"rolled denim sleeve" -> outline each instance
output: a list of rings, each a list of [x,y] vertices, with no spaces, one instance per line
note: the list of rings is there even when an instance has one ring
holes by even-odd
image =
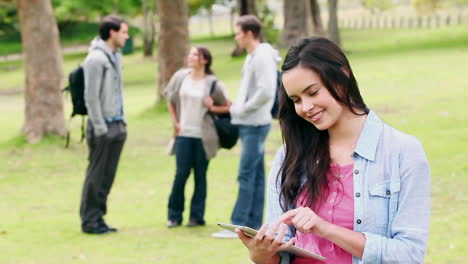
[[[278,264],[290,264],[291,259],[290,258],[291,255],[289,253],[285,252],[279,252],[280,258],[280,263]]]
[[[427,247],[430,217],[430,169],[422,146],[416,138],[412,137],[407,137],[402,143],[399,159],[399,169],[401,183],[400,188],[398,208],[393,221],[390,218],[389,229],[391,234],[388,238],[373,233],[365,232],[366,240],[365,246],[363,254],[362,263],[423,263]]]
[[[280,171],[284,158],[284,147],[281,147],[277,152],[273,161],[269,175],[268,179],[267,190],[267,203],[266,220],[267,224],[271,227],[276,221],[284,212],[280,205],[280,198],[281,182],[278,178]],[[286,234],[286,236],[290,236],[290,234]]]
[[[280,172],[283,162],[285,153],[284,145],[277,151],[269,174],[268,180],[267,199],[267,204],[266,221],[270,228],[276,221],[284,212],[280,205],[280,198],[281,182],[278,176]],[[280,257],[281,259],[280,264],[290,264],[290,254],[285,252],[279,252]],[[293,238],[293,234],[290,227],[288,229],[283,239],[284,242],[286,242]]]

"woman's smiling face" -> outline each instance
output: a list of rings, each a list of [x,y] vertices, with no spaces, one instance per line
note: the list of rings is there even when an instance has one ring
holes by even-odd
[[[296,113],[301,117],[315,126],[318,130],[325,130],[334,126],[340,120],[346,108],[332,96],[327,87],[324,86],[319,75],[314,70],[298,66],[282,73],[282,79],[283,85],[288,96],[294,103]]]
[[[187,58],[188,66],[192,68],[197,68],[204,67],[206,63],[205,57],[204,59],[202,55],[197,49],[198,48],[192,47],[189,53]]]

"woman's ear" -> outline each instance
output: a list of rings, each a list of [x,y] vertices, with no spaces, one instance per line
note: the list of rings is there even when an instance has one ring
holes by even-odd
[[[349,80],[350,74],[350,73],[348,69],[344,67],[339,68],[343,71],[343,72],[348,78]]]

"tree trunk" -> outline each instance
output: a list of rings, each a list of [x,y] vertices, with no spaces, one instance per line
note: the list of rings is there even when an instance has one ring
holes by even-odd
[[[154,13],[154,7],[153,9],[154,4],[147,3],[153,0],[143,0],[142,3],[143,10],[144,14],[144,32],[143,41],[144,57],[152,57],[155,38],[155,34]]]
[[[257,8],[256,10],[255,0],[238,0],[239,16],[250,14],[254,15],[258,17]],[[231,53],[231,57],[235,57],[239,56],[245,52],[245,50],[238,47],[237,43],[236,41],[236,46],[234,50]],[[263,39],[263,37],[260,38]]]
[[[257,12],[255,0],[238,0],[239,14],[240,16],[244,15],[251,14],[258,16],[258,12]]]
[[[210,36],[212,37],[214,36],[213,21],[213,11],[211,6],[208,11],[209,26],[210,32]]]
[[[23,132],[26,136],[29,143],[34,143],[40,141],[45,134],[54,134],[62,136],[66,136],[66,131],[62,96],[61,89],[63,75],[61,51],[60,47],[58,27],[54,16],[50,0],[18,0],[17,3],[20,18],[23,53],[25,64],[25,122],[23,126]]]
[[[324,36],[325,35],[321,17],[320,7],[318,3],[318,0],[310,0],[311,12],[313,27],[313,31],[314,35],[320,36]]]
[[[231,8],[230,13],[230,22],[231,34],[233,35],[235,34],[234,29],[234,22],[235,8]]]
[[[187,0],[173,0],[169,1],[165,0],[158,0],[158,10],[160,21],[159,39],[158,60],[159,75],[158,86],[158,99],[160,102],[163,98],[162,92],[173,74],[179,69],[185,65],[185,61],[189,50],[189,39],[188,20],[189,16]]]
[[[289,47],[294,44],[299,40],[303,38],[308,37],[312,34],[312,20],[311,9],[309,0],[296,0],[294,1],[285,2],[283,6],[284,14],[284,30],[281,39],[281,45],[285,47]]]
[[[339,29],[338,26],[338,21],[337,10],[338,0],[328,0],[329,9],[329,13],[328,30],[329,39],[339,46],[341,46],[340,35]]]

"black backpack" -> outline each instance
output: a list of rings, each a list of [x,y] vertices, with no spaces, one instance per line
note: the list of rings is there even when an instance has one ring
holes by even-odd
[[[213,120],[219,140],[220,148],[230,149],[237,143],[239,135],[239,131],[237,126],[231,123],[231,118],[230,113],[221,114],[217,114],[210,112],[209,113]],[[210,88],[210,97],[213,93],[216,85],[217,80],[214,80]]]
[[[71,96],[73,109],[71,114],[70,121],[76,115],[82,115],[81,133],[82,131],[80,142],[84,141],[85,133],[85,117],[87,114],[87,110],[84,97],[84,90],[85,86],[84,79],[84,71],[83,66],[80,65],[72,71],[70,72],[69,77],[69,85],[62,90],[68,92],[69,92]],[[68,148],[70,140],[70,128],[68,128],[66,137],[65,148]]]
[[[271,110],[271,114],[273,118],[277,119],[279,116],[279,94],[281,87],[281,72],[279,71],[277,71],[276,90],[275,92],[274,103]]]
[[[72,101],[73,108],[71,116],[72,118],[76,115],[80,115],[84,116],[87,115],[87,111],[85,103],[84,94],[84,90],[85,86],[84,81],[84,71],[83,66],[80,65],[69,74],[69,85],[63,90],[70,92]]]
[[[84,75],[84,69],[82,65],[81,65],[70,72],[69,77],[69,85],[62,90],[69,92],[71,96],[73,109],[71,115],[70,120],[76,115],[82,115],[82,120],[81,129],[82,133],[80,141],[81,142],[85,139],[85,117],[87,114],[87,110],[84,95],[85,86]],[[66,140],[65,147],[69,147],[70,135],[70,129],[68,129]],[[103,51],[102,51],[106,56],[110,60],[109,56]],[[103,79],[105,74],[105,69],[103,73]]]

